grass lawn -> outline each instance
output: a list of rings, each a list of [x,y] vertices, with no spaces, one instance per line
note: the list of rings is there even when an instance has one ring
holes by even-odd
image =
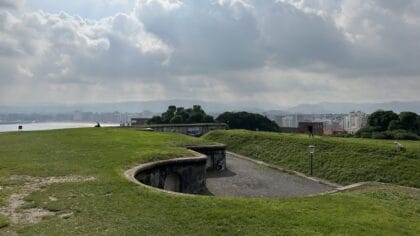
[[[308,151],[307,149],[308,145],[313,144],[317,147],[314,160],[314,175],[341,184],[348,184],[366,181],[378,181],[420,188],[420,141],[400,141],[407,148],[407,152],[396,152],[394,144],[392,140],[382,140],[347,138],[325,137],[318,136],[312,139],[306,135],[263,132],[257,132],[241,130],[231,130],[227,131],[215,131],[207,134],[204,138],[210,141],[222,142],[228,145],[228,149],[241,154],[304,173],[308,173],[309,165]]]
[[[42,186],[25,197],[25,204],[16,211],[21,212],[33,208],[46,209],[54,213],[35,224],[14,223],[0,214],[0,235],[12,232],[25,235],[215,235],[223,234],[238,235],[302,234],[398,235],[396,234],[420,235],[420,193],[418,189],[393,186],[383,187],[374,187],[358,191],[308,197],[265,199],[246,199],[200,196],[195,197],[173,195],[148,189],[128,181],[123,175],[124,170],[137,164],[155,160],[189,155],[188,151],[180,146],[187,144],[203,143],[208,141],[177,134],[166,133],[144,132],[114,128],[87,128],[50,131],[4,133],[0,133],[0,209],[8,206],[9,197],[28,188],[27,184],[28,178],[45,178],[53,176],[76,176],[95,177],[93,181],[56,183]],[[70,214],[65,219],[58,216],[63,214]],[[414,155],[409,159],[418,160],[418,156]],[[234,137],[234,133],[226,132],[227,135]],[[411,153],[409,146],[406,156]]]

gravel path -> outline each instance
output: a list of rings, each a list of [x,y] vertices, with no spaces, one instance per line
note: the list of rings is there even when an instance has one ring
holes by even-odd
[[[332,190],[334,189],[329,186],[301,177],[282,172],[262,165],[227,154],[226,156],[227,166],[227,170],[220,172],[208,172],[206,183],[210,194],[220,196],[251,197],[274,197],[297,196],[301,196],[325,192]]]

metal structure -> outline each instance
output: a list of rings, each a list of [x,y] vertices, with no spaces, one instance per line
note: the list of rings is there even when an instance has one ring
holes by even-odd
[[[315,145],[310,145],[308,146],[309,158],[310,158],[309,169],[310,176],[314,175],[313,174],[313,161],[315,150]]]

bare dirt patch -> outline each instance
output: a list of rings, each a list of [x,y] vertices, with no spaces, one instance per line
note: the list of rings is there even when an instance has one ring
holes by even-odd
[[[37,208],[21,209],[25,202],[25,197],[34,192],[40,191],[42,187],[53,184],[93,181],[96,178],[92,177],[76,176],[46,177],[18,176],[12,176],[1,179],[8,181],[16,181],[23,182],[23,185],[16,186],[14,193],[9,196],[6,206],[0,207],[0,214],[2,214],[9,218],[10,221],[14,224],[32,224],[37,223],[42,220],[42,218],[55,215],[55,213],[45,209]],[[53,201],[58,199],[51,197],[50,200]]]

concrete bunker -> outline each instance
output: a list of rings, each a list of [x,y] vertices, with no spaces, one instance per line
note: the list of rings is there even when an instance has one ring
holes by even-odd
[[[222,171],[226,169],[226,145],[222,144],[217,144],[213,145],[201,145],[187,146],[188,149],[198,152],[207,156],[206,169],[208,171]]]
[[[172,172],[172,173],[167,174],[164,184],[163,189],[170,191],[177,192],[179,192],[181,189],[181,177],[177,174]]]
[[[333,183],[312,177],[309,177],[301,173],[288,170],[274,166],[236,154],[227,152],[225,145],[201,145],[188,147],[192,154],[192,157],[179,158],[146,163],[126,171],[125,174],[131,181],[148,187],[160,189],[163,191],[193,194],[240,197],[272,197],[301,196],[327,193],[336,190],[340,186]]]
[[[127,176],[133,176],[135,181],[138,181],[146,185],[157,188],[175,192],[194,194],[203,194],[207,192],[206,183],[206,171],[223,171],[226,167],[226,145],[220,144],[214,145],[202,145],[188,146],[187,148],[196,155],[193,157],[172,159],[143,164],[133,169],[128,171]]]

